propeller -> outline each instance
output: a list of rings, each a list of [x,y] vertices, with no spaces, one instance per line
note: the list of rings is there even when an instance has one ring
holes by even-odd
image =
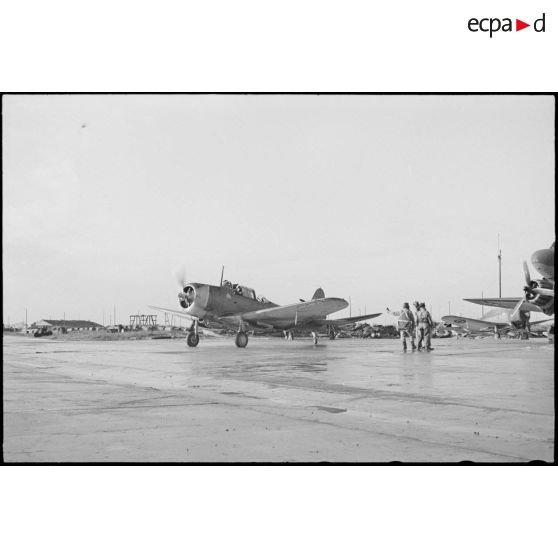
[[[523,266],[526,284],[524,288],[525,296],[525,300],[532,300],[537,295],[552,297],[554,297],[554,289],[545,288],[540,286],[539,282],[531,280],[529,269],[526,261],[523,261]]]
[[[525,300],[533,300],[536,295],[546,296],[550,297],[554,297],[554,289],[545,288],[546,286],[541,286],[538,281],[533,281],[529,272],[529,267],[526,261],[523,261],[523,272],[525,275],[525,287],[522,288],[525,292]]]
[[[184,289],[187,283],[186,278],[186,266],[184,265],[182,266],[176,270],[175,275],[177,281],[182,290]]]
[[[178,293],[178,297],[180,305],[184,308],[188,307],[190,302],[189,297],[190,293],[186,292],[187,279],[186,278],[186,267],[187,266],[183,265],[175,271],[175,276],[177,281],[180,288],[180,292]]]
[[[523,268],[526,285],[524,288],[525,295],[517,302],[510,315],[510,320],[515,321],[519,321],[521,318],[521,306],[532,298],[532,290],[533,284],[531,280],[529,268],[526,261],[524,259],[523,264]],[[525,321],[526,329],[529,330],[529,312],[526,312],[526,319]]]

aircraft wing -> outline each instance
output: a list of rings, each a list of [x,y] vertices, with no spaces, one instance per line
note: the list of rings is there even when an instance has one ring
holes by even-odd
[[[462,299],[465,301],[485,306],[499,307],[502,308],[514,309],[515,307],[524,298],[518,297],[516,298],[501,298],[479,299]],[[542,309],[537,305],[524,301],[521,306],[521,311],[528,312],[533,311],[538,312],[542,312]]]
[[[249,322],[259,322],[272,325],[276,322],[282,322],[292,320],[297,324],[322,319],[329,314],[339,311],[347,307],[348,303],[344,299],[336,298],[321,298],[299,303],[262,309],[260,310],[242,313],[237,316]]]
[[[156,306],[148,305],[149,308],[173,314],[183,318],[187,318],[193,321],[196,318],[189,314],[189,313],[173,309],[170,309]]]
[[[383,313],[373,313],[375,314],[370,314],[352,317],[329,320],[323,320],[324,325],[334,325],[341,326],[350,324],[369,319],[372,319],[381,315]]]

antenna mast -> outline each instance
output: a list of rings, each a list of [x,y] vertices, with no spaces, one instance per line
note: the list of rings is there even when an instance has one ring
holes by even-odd
[[[501,299],[502,295],[501,274],[502,255],[500,247],[500,234],[498,234],[498,256],[499,276],[499,296]]]

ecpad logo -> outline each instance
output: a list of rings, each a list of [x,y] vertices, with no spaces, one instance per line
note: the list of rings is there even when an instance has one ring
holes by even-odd
[[[497,18],[484,18],[480,19],[472,18],[468,22],[468,29],[472,32],[489,32],[489,36],[491,39],[493,34],[500,31],[505,32],[513,32],[512,19],[510,18],[505,18],[501,19]],[[545,32],[545,13],[543,13],[541,18],[535,20],[533,24],[533,28],[535,32]],[[520,31],[528,27],[532,25],[519,19],[515,19],[515,32]]]

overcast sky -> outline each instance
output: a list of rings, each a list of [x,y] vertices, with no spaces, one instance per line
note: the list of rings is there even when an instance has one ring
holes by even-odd
[[[88,319],[108,323],[115,304],[118,322],[127,324],[130,313],[147,312],[149,303],[178,309],[175,271],[185,263],[188,280],[218,284],[222,264],[227,279],[256,288],[256,292],[282,305],[310,296],[320,286],[328,296],[352,297],[352,314],[379,311],[417,299],[426,301],[437,318],[449,311],[479,317],[481,308],[461,301],[463,297],[498,296],[497,236],[499,232],[503,256],[503,296],[521,296],[523,283],[521,260],[554,241],[554,98],[543,96],[79,96],[8,96],[3,98],[3,229],[4,321],[23,321],[27,307],[29,322],[44,318]]]

